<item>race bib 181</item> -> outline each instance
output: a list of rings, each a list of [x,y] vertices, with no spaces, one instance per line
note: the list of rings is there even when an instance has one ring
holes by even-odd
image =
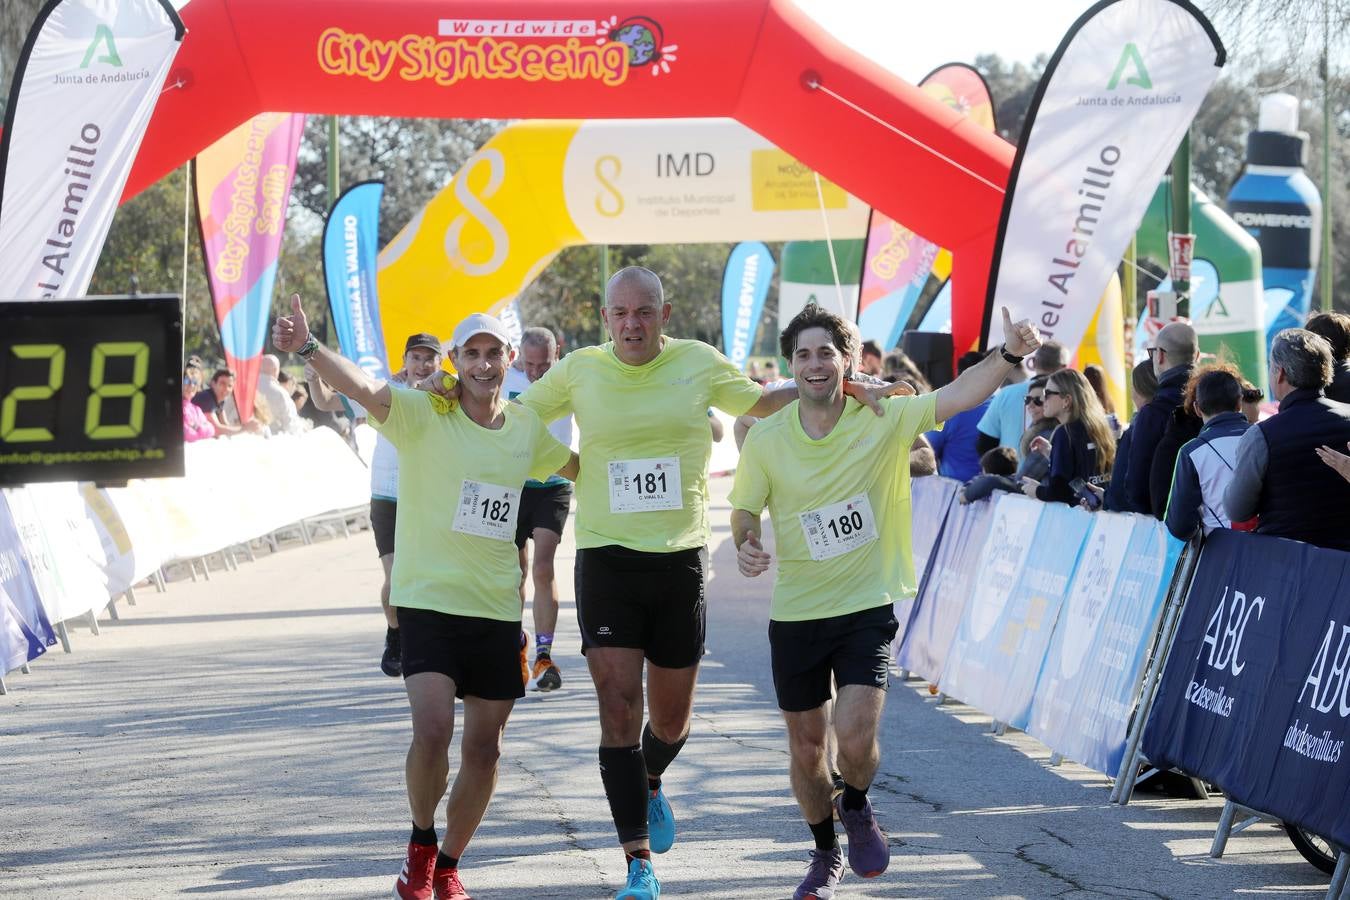
[[[877,540],[876,524],[868,497],[863,493],[844,501],[799,514],[799,518],[811,557],[815,561],[826,560],[852,551]]]
[[[462,484],[461,492],[452,529],[462,533],[504,541],[514,541],[521,491],[516,489],[465,479]]]
[[[612,513],[624,513],[679,509],[683,506],[679,459],[674,457],[611,461],[608,465],[610,492],[610,508]]]

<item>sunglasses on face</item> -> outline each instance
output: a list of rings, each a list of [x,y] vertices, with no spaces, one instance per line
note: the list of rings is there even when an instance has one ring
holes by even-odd
[[[1057,396],[1064,396],[1064,392],[1047,388],[1043,391],[1044,397]]]
[[[1024,405],[1040,407],[1044,405],[1043,397],[1029,397],[1024,398]]]

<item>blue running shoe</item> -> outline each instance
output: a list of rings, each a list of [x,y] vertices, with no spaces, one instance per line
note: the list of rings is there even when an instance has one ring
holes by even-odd
[[[633,859],[630,863],[626,887],[617,894],[615,900],[657,900],[660,896],[660,885],[650,861],[642,859]]]
[[[672,809],[661,788],[649,793],[648,820],[650,851],[660,854],[669,851],[675,840],[676,828]]]

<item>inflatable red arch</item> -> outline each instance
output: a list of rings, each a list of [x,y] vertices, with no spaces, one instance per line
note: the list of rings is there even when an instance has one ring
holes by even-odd
[[[846,190],[954,253],[953,335],[956,348],[968,347],[979,337],[993,247],[1014,148],[833,39],[788,0],[664,0],[640,4],[554,0],[194,0],[181,11],[188,32],[143,142],[125,194],[131,197],[247,119],[263,111],[300,111],[323,114],[475,118],[569,118],[734,117]]]

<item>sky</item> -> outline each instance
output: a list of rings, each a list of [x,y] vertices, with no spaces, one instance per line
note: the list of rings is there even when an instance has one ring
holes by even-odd
[[[1023,0],[945,0],[938,4],[916,0],[793,0],[804,11],[845,44],[913,83],[935,68],[947,62],[973,63],[976,54],[994,52],[1009,61],[1029,63],[1039,53],[1051,54],[1076,19],[1093,4],[1090,0]]]

